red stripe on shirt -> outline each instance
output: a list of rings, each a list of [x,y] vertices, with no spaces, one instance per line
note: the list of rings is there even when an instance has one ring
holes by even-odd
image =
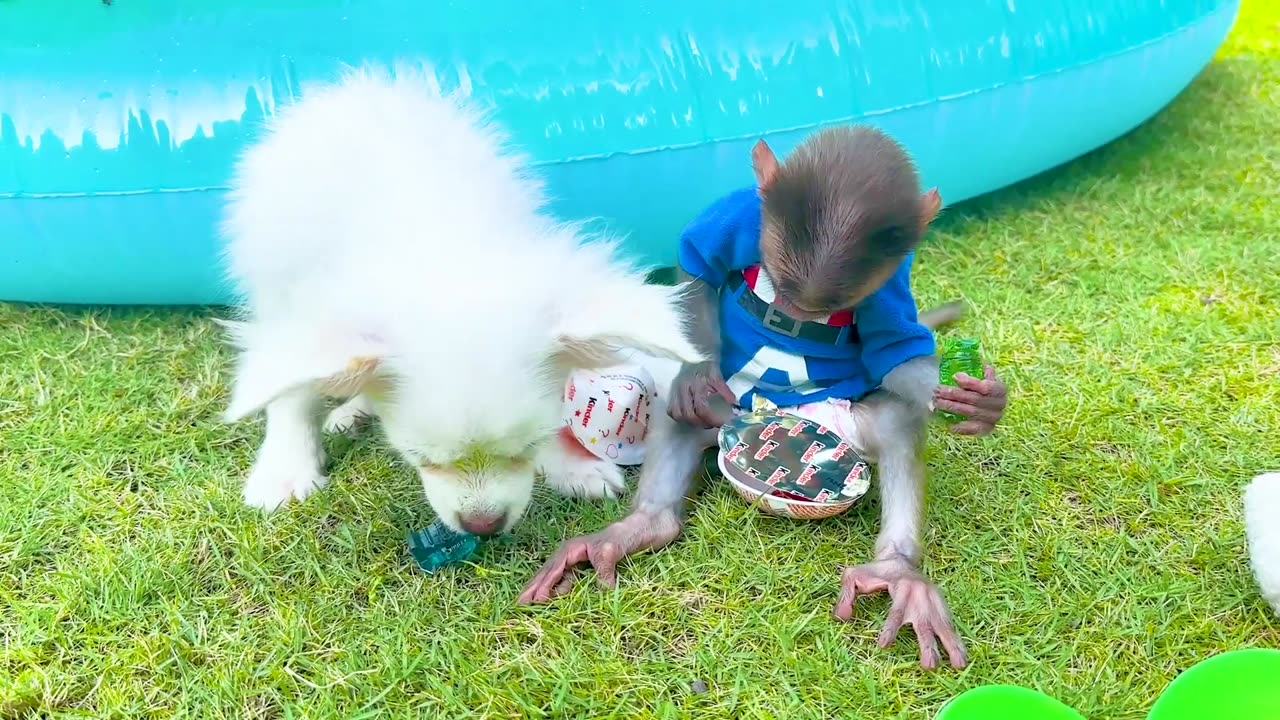
[[[853,313],[851,309],[844,309],[830,315],[826,322],[827,325],[840,327],[853,325]]]

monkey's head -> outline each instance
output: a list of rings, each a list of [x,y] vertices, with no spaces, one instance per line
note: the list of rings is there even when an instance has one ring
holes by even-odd
[[[921,194],[917,172],[910,157],[895,141],[881,131],[864,125],[827,129],[810,136],[780,164],[763,139],[753,147],[752,162],[762,203],[761,262],[773,283],[776,296],[774,304],[797,320],[816,320],[856,305],[880,287],[918,244],[926,228],[939,211],[941,200],[936,190]]]

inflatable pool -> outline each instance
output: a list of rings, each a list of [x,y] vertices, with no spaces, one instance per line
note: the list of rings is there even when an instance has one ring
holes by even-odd
[[[991,191],[1063,163],[1136,127],[1173,99],[1208,62],[1232,25],[1240,0],[638,0],[608,4],[573,0],[453,2],[410,0],[0,0],[0,300],[108,304],[203,304],[226,302],[215,224],[233,158],[265,117],[347,63],[420,59],[433,64],[444,87],[458,87],[495,105],[499,118],[541,165],[564,215],[597,217],[629,235],[629,249],[646,262],[671,264],[676,234],[690,217],[718,194],[750,182],[749,145],[763,136],[782,154],[815,127],[858,120],[874,123],[904,141],[948,204]]]

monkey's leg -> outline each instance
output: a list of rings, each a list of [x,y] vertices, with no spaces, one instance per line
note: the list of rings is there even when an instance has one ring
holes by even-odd
[[[674,540],[682,530],[687,504],[687,496],[704,450],[714,444],[717,431],[691,427],[672,420],[663,409],[655,409],[652,416],[646,461],[642,467],[631,513],[598,532],[565,541],[527,585],[518,600],[520,604],[544,602],[570,591],[579,565],[588,564],[595,567],[600,585],[611,588],[616,586],[618,561],[627,556],[648,550],[659,550]]]
[[[938,640],[942,643],[953,667],[964,667],[967,653],[953,626],[948,608],[937,588],[919,571],[924,513],[925,477],[923,458],[929,408],[917,402],[928,395],[914,384],[931,382],[927,373],[904,366],[905,372],[892,380],[886,377],[885,388],[897,388],[914,402],[883,388],[856,405],[859,423],[865,423],[871,453],[877,460],[882,511],[882,523],[873,562],[844,569],[841,579],[841,593],[833,611],[836,618],[847,622],[852,616],[854,603],[859,596],[888,591],[892,599],[889,617],[877,641],[881,648],[890,646],[904,623],[913,626],[919,644],[921,665],[931,670],[939,665]],[[905,386],[901,382],[904,377],[915,378]]]

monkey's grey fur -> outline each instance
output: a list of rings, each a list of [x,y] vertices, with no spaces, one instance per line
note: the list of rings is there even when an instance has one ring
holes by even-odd
[[[836,127],[814,134],[796,148],[778,170],[772,182],[762,190],[762,258],[780,293],[817,311],[834,311],[848,306],[854,291],[867,285],[878,269],[888,264],[895,266],[917,245],[923,234],[918,175],[909,154],[887,135],[868,126]]]

